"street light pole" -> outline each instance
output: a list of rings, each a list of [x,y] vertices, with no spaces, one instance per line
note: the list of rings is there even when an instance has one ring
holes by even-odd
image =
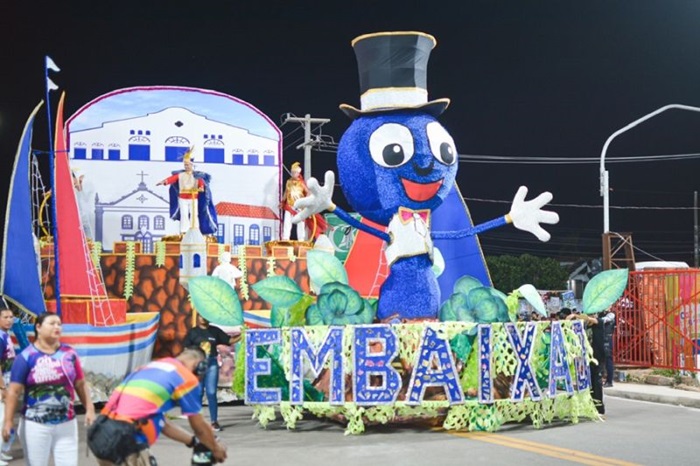
[[[600,194],[603,198],[603,211],[604,216],[603,221],[603,233],[607,233],[610,231],[609,224],[609,174],[605,167],[605,157],[610,143],[618,136],[661,113],[673,109],[685,110],[689,111],[700,112],[700,108],[696,107],[679,104],[671,104],[660,108],[636,120],[613,133],[606,141],[601,152],[600,171]]]

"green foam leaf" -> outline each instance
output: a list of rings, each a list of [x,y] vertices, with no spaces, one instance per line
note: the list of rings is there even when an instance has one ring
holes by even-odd
[[[471,290],[479,287],[483,287],[483,284],[477,279],[469,275],[465,275],[458,279],[455,283],[453,289],[453,293],[462,293],[468,295]]]
[[[310,305],[314,303],[314,298],[308,295],[304,295],[300,300],[289,308],[289,326],[292,327],[303,326],[306,322],[306,317],[305,319],[306,312]]]
[[[614,269],[601,272],[592,278],[587,285],[584,291],[583,300],[583,309],[585,314],[593,314],[601,312],[607,309],[619,299],[624,292],[627,285],[628,277],[629,273],[627,269]]]
[[[278,275],[263,280],[252,285],[255,292],[263,299],[267,301],[274,306],[285,307],[289,307],[296,303],[304,296],[304,292],[300,288],[293,280],[286,276]]]
[[[534,286],[530,284],[525,284],[518,288],[518,290],[523,298],[540,314],[545,317],[547,317],[547,313],[544,302]]]
[[[227,326],[237,326],[243,324],[243,311],[237,294],[233,288],[226,282],[216,277],[205,276],[191,278],[189,281],[189,290],[194,307],[201,315],[212,323]]]
[[[307,265],[309,277],[314,289],[317,293],[325,284],[333,282],[338,282],[344,284],[348,284],[348,278],[347,273],[341,261],[333,254],[321,251],[312,250],[307,252]]]

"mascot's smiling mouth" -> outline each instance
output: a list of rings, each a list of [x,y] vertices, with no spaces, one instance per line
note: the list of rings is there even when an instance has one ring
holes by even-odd
[[[409,199],[418,202],[422,202],[430,199],[435,196],[442,185],[443,179],[428,183],[420,183],[405,179],[406,178],[400,178],[405,191]]]

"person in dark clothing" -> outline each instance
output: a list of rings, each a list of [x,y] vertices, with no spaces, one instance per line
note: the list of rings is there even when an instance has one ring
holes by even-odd
[[[615,319],[615,314],[609,310],[603,314],[602,320],[604,328],[604,350],[605,356],[604,360],[605,374],[605,382],[604,387],[613,387],[614,371],[613,353],[614,345],[614,335],[616,322]]]
[[[218,422],[218,408],[217,391],[219,375],[219,368],[217,358],[217,345],[233,345],[238,341],[239,337],[232,337],[219,328],[211,325],[207,319],[198,314],[197,319],[197,325],[188,331],[184,341],[184,347],[195,346],[201,348],[207,356],[207,371],[200,383],[201,390],[206,393],[210,415],[211,426],[216,431],[220,431],[221,428]]]
[[[591,395],[595,403],[599,414],[605,415],[605,407],[603,397],[603,387],[601,365],[605,358],[604,339],[604,326],[602,322],[602,318],[597,315],[577,314],[572,314],[568,315],[568,320],[575,319],[579,319],[583,321],[590,331],[589,335],[589,339],[593,352],[593,356],[597,363],[590,361],[591,389]]]
[[[593,357],[596,359],[597,363],[590,362],[592,397],[596,403],[599,414],[605,414],[605,407],[603,397],[603,386],[601,365],[605,359],[604,338],[604,326],[599,316],[585,316],[588,318],[587,322],[591,329],[591,344],[593,351]]]

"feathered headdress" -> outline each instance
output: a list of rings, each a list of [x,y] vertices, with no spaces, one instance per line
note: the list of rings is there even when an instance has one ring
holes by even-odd
[[[192,154],[194,150],[194,146],[190,146],[188,150],[183,154],[182,159],[183,157],[183,162],[194,162],[194,158]]]

